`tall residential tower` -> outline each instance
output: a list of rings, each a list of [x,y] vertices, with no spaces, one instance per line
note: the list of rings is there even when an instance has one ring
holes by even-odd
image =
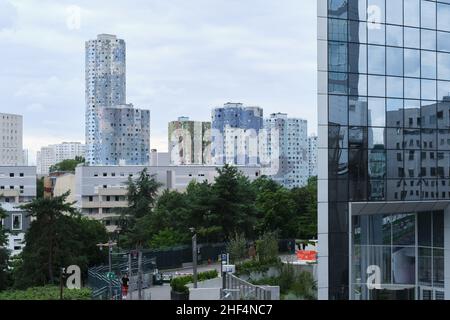
[[[145,165],[149,163],[150,151],[150,112],[146,110],[135,109],[132,104],[126,104],[126,48],[125,41],[120,39],[113,35],[101,34],[97,38],[86,42],[86,162],[91,165],[116,165],[120,163],[131,165]]]

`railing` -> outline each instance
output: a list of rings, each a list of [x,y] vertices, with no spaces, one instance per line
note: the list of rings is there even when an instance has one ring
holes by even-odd
[[[222,292],[222,299],[225,300],[271,300],[271,291],[259,286],[254,285],[231,274],[227,273],[225,277],[225,287]]]

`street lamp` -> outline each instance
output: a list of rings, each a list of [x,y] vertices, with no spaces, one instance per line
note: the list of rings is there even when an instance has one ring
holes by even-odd
[[[194,227],[189,228],[192,234],[193,232],[192,241],[192,248],[193,266],[193,274],[194,288],[197,288],[197,235]]]
[[[108,243],[101,243],[97,244],[97,248],[98,246],[102,251],[103,247],[108,247],[108,258],[109,270],[108,274],[109,284],[109,297],[111,300],[112,296],[112,275],[111,277],[112,271],[112,248],[117,245],[117,242],[110,240],[109,239]]]

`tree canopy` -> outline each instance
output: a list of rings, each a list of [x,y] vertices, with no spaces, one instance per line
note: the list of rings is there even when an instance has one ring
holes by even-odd
[[[19,262],[14,271],[14,286],[18,288],[26,288],[34,286],[43,286],[49,284],[56,284],[61,268],[74,264],[78,265],[86,273],[88,265],[94,265],[103,261],[103,253],[96,247],[96,243],[107,241],[108,237],[105,227],[98,221],[91,220],[78,214],[72,203],[66,203],[69,192],[64,195],[52,198],[40,198],[21,206],[33,219],[25,237],[26,245],[21,254]]]
[[[317,229],[316,216],[316,179],[310,179],[306,187],[289,190],[267,177],[260,177],[252,182],[235,167],[226,165],[222,168],[217,168],[218,174],[213,181],[196,182],[192,181],[184,192],[165,190],[158,192],[160,186],[154,178],[144,173],[135,181],[128,181],[129,208],[125,209],[128,227],[123,229],[122,247],[134,247],[138,244],[143,247],[156,248],[163,248],[171,245],[188,244],[192,235],[190,229],[194,227],[198,235],[198,241],[206,243],[219,242],[228,242],[238,235],[253,240],[268,232],[276,232],[279,238],[294,238],[307,239],[316,238]]]
[[[78,156],[74,158],[76,159],[67,159],[60,162],[56,164],[51,166],[49,169],[50,172],[74,172],[78,164],[86,163],[85,162],[85,158],[83,157]]]

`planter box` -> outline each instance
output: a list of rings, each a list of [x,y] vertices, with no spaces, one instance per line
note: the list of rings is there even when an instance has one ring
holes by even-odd
[[[171,300],[189,300],[189,293],[182,293],[171,290]]]

